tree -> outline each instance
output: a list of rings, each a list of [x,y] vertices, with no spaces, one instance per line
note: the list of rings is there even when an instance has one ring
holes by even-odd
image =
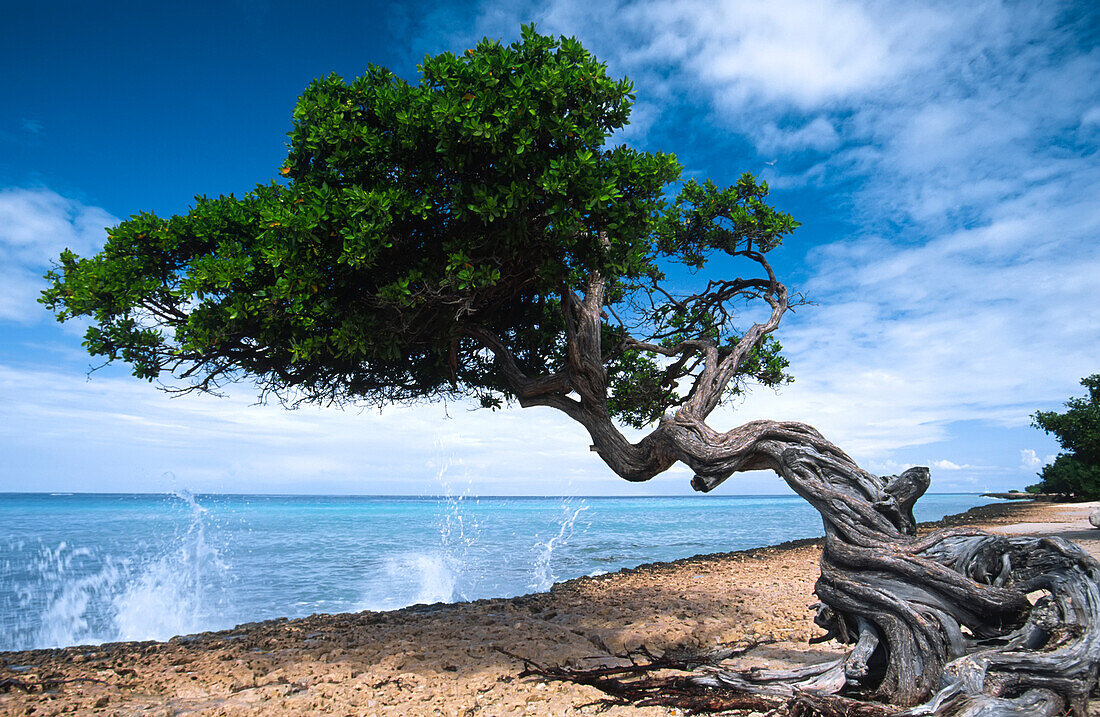
[[[486,40],[459,56],[448,53],[424,60],[416,84],[376,66],[349,84],[334,75],[311,83],[296,105],[283,183],[262,184],[244,197],[199,198],[187,214],[166,219],[143,212],[113,228],[101,254],[85,259],[64,251],[41,301],[61,319],[90,318],[84,344],[91,354],[128,363],[137,377],[167,381],[171,391],[216,391],[227,382],[248,378],[285,403],[401,402],[469,397],[492,409],[507,401],[559,410],[586,427],[598,456],[621,478],[643,482],[681,461],[694,470],[693,488],[708,492],[740,470],[772,469],[822,513],[826,534],[818,621],[831,636],[855,645],[849,657],[818,670],[757,680],[725,672],[692,683],[761,692],[814,688],[912,705],[927,701],[931,712],[1039,710],[1052,715],[1067,704],[1080,711],[1096,679],[1100,640],[1093,627],[1100,605],[1095,579],[1100,566],[1070,545],[955,530],[917,537],[911,508],[930,483],[925,467],[885,478],[868,473],[808,425],[762,419],[722,433],[705,423],[717,406],[751,380],[774,386],[789,379],[780,346],[772,337],[786,311],[796,302],[766,257],[799,224],[766,203],[768,186],[745,174],[731,188],[690,180],[668,195],[681,170],[673,156],[607,145],[608,137],[627,123],[633,96],[630,82],[616,79],[574,39],[543,37],[527,26],[520,41],[509,46]],[[682,291],[664,273],[677,265],[723,272],[693,290]],[[617,421],[650,431],[636,444],[624,437]],[[1038,588],[1051,592],[1033,608],[1025,595]]]
[[[1058,493],[1070,495],[1082,500],[1092,500],[1100,498],[1100,374],[1094,374],[1082,379],[1080,383],[1088,389],[1089,397],[1071,398],[1066,404],[1066,413],[1038,412],[1033,415],[1033,426],[1056,436],[1062,448],[1066,451],[1058,456],[1053,463],[1044,467],[1039,475],[1042,481],[1027,488],[1028,493]]]

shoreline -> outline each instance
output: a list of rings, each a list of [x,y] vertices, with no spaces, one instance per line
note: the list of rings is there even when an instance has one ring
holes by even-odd
[[[472,715],[548,714],[669,715],[667,708],[597,705],[605,695],[586,686],[517,678],[524,665],[514,654],[548,666],[617,664],[614,655],[643,646],[655,651],[771,638],[775,642],[754,650],[744,659],[754,665],[793,665],[824,660],[845,650],[834,642],[810,647],[806,641],[821,631],[812,623],[813,585],[817,578],[822,538],[810,538],[735,552],[700,555],[560,582],[547,591],[516,597],[407,607],[396,611],[349,613],[248,623],[229,630],[177,637],[165,642],[132,642],[0,653],[0,714],[232,715],[259,714]],[[979,506],[919,528],[974,526],[995,532],[1063,535],[1100,557],[1100,531],[1088,525],[1088,512],[1098,504],[1020,502]]]

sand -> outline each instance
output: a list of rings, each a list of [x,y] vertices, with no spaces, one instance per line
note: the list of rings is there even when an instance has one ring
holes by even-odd
[[[592,666],[616,663],[613,656],[643,645],[653,652],[758,639],[775,640],[744,658],[754,664],[795,664],[821,661],[844,652],[835,642],[809,647],[807,640],[821,631],[812,623],[813,585],[817,577],[821,541],[808,540],[748,551],[702,556],[556,584],[548,593],[459,604],[416,606],[393,612],[323,615],[242,625],[232,630],[175,638],[165,643],[145,642],[0,653],[0,715],[100,714],[111,715],[299,715],[303,714],[492,716],[503,715],[630,715],[637,717],[678,714],[677,709],[608,705],[604,695],[591,687],[519,677],[523,657],[544,665]],[[1087,523],[1088,514],[1100,504],[1011,503],[979,508],[942,521],[951,525],[971,525],[1011,534],[1057,535],[1069,538],[1100,558],[1100,532]]]

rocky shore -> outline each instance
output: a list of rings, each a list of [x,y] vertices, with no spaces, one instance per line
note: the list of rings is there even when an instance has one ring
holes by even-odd
[[[742,658],[752,664],[771,665],[817,662],[843,651],[835,642],[810,647],[806,641],[821,631],[812,624],[813,585],[818,575],[820,541],[808,540],[746,551],[700,556],[556,584],[549,592],[513,598],[413,607],[393,612],[323,615],[242,625],[232,630],[175,638],[165,643],[145,642],[0,653],[0,714],[9,715],[101,714],[106,715],[429,715],[454,716],[627,714],[637,717],[677,714],[663,707],[639,708],[609,703],[603,693],[589,687],[520,677],[524,658],[543,665],[592,666],[618,664],[616,656],[643,646],[656,653],[673,648],[771,640]],[[976,526],[999,532],[1060,535],[1100,557],[1100,531],[1089,526],[1088,515],[1098,504],[1014,503],[981,507],[943,520],[940,524]]]

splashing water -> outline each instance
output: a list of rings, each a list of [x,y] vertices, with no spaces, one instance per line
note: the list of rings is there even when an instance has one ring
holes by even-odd
[[[481,529],[477,519],[465,510],[465,501],[469,498],[465,492],[456,497],[449,493],[444,499],[442,514],[437,522],[440,541],[440,559],[442,566],[450,576],[451,586],[450,594],[442,601],[469,600],[469,592],[472,587],[469,583],[471,562],[471,552],[480,538]],[[479,502],[474,498],[474,506]]]
[[[24,585],[19,593],[19,605],[24,609],[40,611],[41,617],[31,635],[24,638],[25,646],[45,646],[52,647],[83,643],[105,641],[98,638],[108,626],[102,617],[104,592],[119,581],[122,566],[108,559],[95,572],[87,573],[88,565],[95,565],[95,557],[91,551],[83,548],[71,548],[64,540],[55,548],[40,546],[37,558],[32,562],[33,570],[41,579],[38,584]]]
[[[574,509],[570,499],[564,499],[561,506],[561,514],[558,521],[558,533],[547,541],[536,543],[535,548],[537,553],[534,565],[533,581],[529,587],[536,591],[546,591],[555,583],[555,576],[551,569],[553,555],[555,548],[564,545],[573,535],[577,518],[583,512],[587,510],[589,506],[582,500],[580,505]]]
[[[189,491],[173,491],[173,496],[185,502],[190,511],[190,520],[186,531],[176,542],[174,549],[145,565],[137,579],[131,579],[114,600],[114,626],[119,640],[155,639],[162,640],[175,635],[209,629],[209,617],[216,614],[212,602],[217,602],[213,589],[229,572],[229,566],[223,562],[217,550],[206,542],[206,508],[200,505]]]
[[[19,609],[39,617],[16,634],[13,647],[53,647],[124,640],[168,639],[174,635],[233,626],[222,624],[218,587],[228,578],[229,570],[216,549],[206,543],[205,509],[186,491],[172,494],[184,503],[188,511],[186,529],[176,532],[151,558],[143,560],[111,554],[100,554],[85,548],[74,548],[63,540],[55,549],[43,544],[31,566],[33,578],[19,589]]]
[[[446,603],[471,600],[472,591],[477,589],[475,561],[470,554],[479,541],[481,530],[478,520],[467,508],[469,486],[461,493],[456,494],[446,476],[448,465],[443,461],[437,475],[444,496],[437,502],[433,520],[435,541],[415,545],[416,536],[410,536],[413,548],[399,555],[385,558],[383,569],[386,578],[371,580],[365,597],[358,604],[358,609],[389,610],[415,604]],[[480,503],[475,497],[472,501],[474,508]]]
[[[417,553],[387,562],[386,571],[390,580],[401,585],[407,597],[393,596],[375,602],[372,609],[392,609],[413,604],[432,604],[442,602],[450,602],[454,600],[456,579],[454,572],[442,555]]]

